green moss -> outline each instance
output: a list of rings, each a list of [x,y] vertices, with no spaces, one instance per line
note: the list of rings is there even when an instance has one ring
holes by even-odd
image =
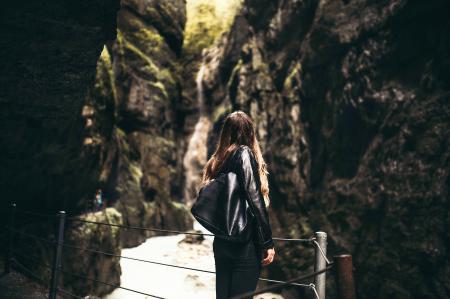
[[[212,123],[217,123],[220,119],[223,116],[231,112],[232,112],[232,107],[230,102],[228,101],[226,101],[215,108],[212,114]]]
[[[106,46],[104,46],[99,59],[97,63],[97,67],[95,88],[102,96],[106,98],[110,95],[112,96],[115,105],[117,105],[117,94],[114,75],[112,66],[111,57],[108,50]]]
[[[141,179],[143,175],[142,171],[139,165],[137,165],[134,163],[130,163],[129,168],[130,173],[132,176],[134,180],[137,184],[139,184]]]
[[[185,204],[179,202],[171,201],[168,203],[172,206],[174,213],[174,217],[182,219],[187,216],[185,214],[190,212],[188,208]]]
[[[163,86],[169,84],[167,85],[175,86],[176,84],[175,80],[170,69],[166,68],[160,69],[154,62],[150,56],[145,53],[140,49],[125,38],[121,35],[121,43],[123,48],[131,52],[141,59],[142,59],[145,64],[141,69],[143,72],[154,75],[158,82],[151,83],[155,86],[160,87],[164,87],[160,89],[167,98],[168,94],[166,87]],[[146,32],[148,39],[151,34],[151,38],[155,38],[154,40],[155,44],[162,45],[163,43],[162,38],[158,35],[154,33],[150,33],[151,31],[147,30]]]
[[[157,5],[151,6],[149,5],[146,10],[147,14],[153,22],[158,24],[160,25],[164,25],[164,23],[163,19],[169,17],[176,18],[177,16],[177,11],[178,11],[175,6],[168,1],[159,1],[158,0]]]
[[[301,66],[300,62],[297,62],[292,68],[290,72],[287,76],[284,82],[284,87],[287,89],[291,89],[293,80],[299,80],[299,75],[301,71]]]
[[[161,69],[157,74],[157,76],[158,80],[164,82],[164,83],[169,85],[174,86],[176,85],[176,82],[171,71],[168,69]]]
[[[174,141],[164,137],[157,135],[152,135],[151,139],[152,139],[153,146],[157,148],[161,153],[167,152],[168,150],[169,154],[175,147],[175,143]]]
[[[243,65],[242,59],[239,59],[238,63],[235,65],[231,73],[230,78],[227,84],[227,89],[229,89],[231,84],[236,76],[237,76],[241,69]]]
[[[135,35],[137,39],[146,43],[148,47],[153,48],[161,48],[164,44],[164,40],[155,30],[151,30],[147,28],[141,28]]]
[[[288,100],[292,102],[297,100],[299,98],[298,97],[295,91],[295,88],[300,86],[300,80],[301,66],[300,62],[296,62],[294,66],[291,69],[284,82],[284,92],[285,96]]]
[[[121,69],[124,70],[126,69],[125,49],[124,44],[125,43],[123,34],[121,30],[119,28],[117,31],[117,39],[116,37],[117,42],[118,54],[119,64]]]
[[[158,8],[160,12],[167,16],[173,16],[176,14],[177,10],[173,4],[172,4],[168,1],[160,1],[158,2],[159,6]]]
[[[238,71],[239,73],[239,71],[243,65],[243,63],[242,59],[239,59],[238,63],[237,63],[233,69],[230,77],[233,77]]]
[[[269,72],[269,68],[268,64],[264,61],[260,54],[257,51],[259,50],[255,49],[251,52],[253,53],[252,58],[252,66],[253,70],[261,72],[265,72],[267,73]]]
[[[152,87],[156,88],[161,91],[161,92],[164,96],[166,100],[168,97],[168,95],[164,85],[160,82],[149,82],[149,83]]]
[[[122,139],[126,138],[126,134],[123,130],[118,127],[116,127],[116,133],[117,137],[118,137]]]
[[[153,21],[160,20],[161,17],[157,9],[153,6],[148,5],[146,9],[146,12],[150,19],[155,20]]]
[[[79,217],[84,220],[96,222],[104,222],[114,224],[123,224],[122,216],[120,212],[113,208],[107,208],[101,212],[93,213],[89,213]],[[80,228],[80,236],[84,239],[90,239],[95,238],[99,234],[101,235],[105,233],[109,235],[115,240],[119,233],[119,229],[116,227],[111,227],[106,231],[101,229],[97,224],[91,223],[84,223]]]
[[[120,147],[123,152],[123,156],[125,157],[129,156],[130,150],[131,150],[126,139],[127,136],[125,132],[120,128],[116,126],[114,128],[114,133],[120,144]]]
[[[134,34],[131,40],[135,41],[138,48],[142,49],[143,52],[147,53],[146,56],[154,57],[154,58],[168,55],[168,51],[170,51],[164,39],[155,29],[151,28],[151,29],[141,26],[141,28]]]
[[[160,71],[159,69],[150,57],[148,56],[141,50],[130,42],[128,41],[124,38],[122,38],[124,48],[130,51],[136,55],[143,60],[146,64],[151,73],[156,74]]]

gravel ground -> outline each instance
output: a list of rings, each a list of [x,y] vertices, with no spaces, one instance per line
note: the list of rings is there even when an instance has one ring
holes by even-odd
[[[0,277],[0,299],[24,299],[26,298],[35,299],[47,298],[47,289],[38,284],[30,279],[17,272],[13,271],[8,274],[2,274]]]

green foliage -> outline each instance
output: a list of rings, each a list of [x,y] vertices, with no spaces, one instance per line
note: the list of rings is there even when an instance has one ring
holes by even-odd
[[[185,29],[185,35],[183,47],[183,50],[187,56],[198,56],[204,48],[207,48],[213,44],[217,37],[229,29],[235,14],[240,5],[241,1],[239,0],[220,1],[197,0],[192,0],[187,2],[187,21]],[[218,5],[222,2],[222,6]]]
[[[104,46],[99,59],[97,63],[97,70],[96,75],[95,88],[99,94],[95,97],[100,97],[107,98],[111,95],[113,99],[115,107],[118,105],[117,100],[117,93],[114,76],[112,65],[111,57],[109,52],[106,46]]]
[[[158,48],[158,49],[164,46],[164,41],[163,37],[156,32],[157,31],[153,29],[151,30],[146,28],[142,28],[135,34],[138,39],[146,43],[148,48]]]
[[[185,31],[184,48],[186,54],[190,53],[193,54],[200,54],[203,49],[209,47],[213,43],[215,39],[222,31],[222,25],[216,14],[215,8],[212,4],[204,3],[200,3],[195,9],[195,10],[191,16],[188,11],[188,20]]]
[[[298,90],[300,87],[301,83],[300,76],[301,70],[301,66],[300,62],[296,61],[290,68],[290,70],[284,82],[284,92],[285,98],[289,100],[291,102],[296,102],[298,99]]]

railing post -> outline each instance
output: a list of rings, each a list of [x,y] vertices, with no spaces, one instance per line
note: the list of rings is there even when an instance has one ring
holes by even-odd
[[[64,232],[65,220],[66,215],[64,211],[60,211],[58,214],[59,223],[58,226],[57,237],[55,246],[54,251],[53,265],[52,266],[51,280],[49,292],[49,299],[55,299],[56,297],[58,283],[61,264],[62,249],[63,243]]]
[[[336,269],[336,280],[338,295],[338,299],[356,299],[356,294],[353,274],[353,270],[352,255],[347,254],[340,255],[334,256],[334,258]]]
[[[4,272],[6,273],[10,273],[11,266],[11,262],[13,257],[13,246],[14,232],[11,230],[14,228],[15,224],[15,215],[16,205],[15,203],[11,203],[10,207],[10,211],[8,227],[7,238],[7,246],[5,254],[5,262],[4,267],[5,265]]]
[[[327,250],[327,234],[324,232],[316,232],[315,235],[316,241],[324,253],[322,254],[316,243],[315,252],[315,264],[314,271],[319,271],[326,268],[327,264],[324,255],[326,255]],[[326,283],[326,272],[321,273],[315,276],[315,284],[317,292],[319,299],[325,299]]]

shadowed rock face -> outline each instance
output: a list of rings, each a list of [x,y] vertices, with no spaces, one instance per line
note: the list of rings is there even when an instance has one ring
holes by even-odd
[[[2,216],[7,202],[16,201],[20,207],[32,210],[53,211],[64,209],[72,211],[76,208],[82,195],[93,190],[98,170],[83,157],[81,132],[83,124],[81,110],[88,86],[93,84],[96,63],[105,42],[116,37],[116,13],[119,8],[119,0],[106,1],[33,1],[13,2],[2,5],[0,25],[1,36],[0,43],[0,61],[1,65],[0,84],[0,109],[1,163],[0,181],[2,193]]]
[[[96,64],[105,43],[116,38],[116,14],[120,5],[118,0],[94,1],[15,1],[2,5],[0,20],[0,143],[1,153],[0,157],[1,223],[3,228],[7,203],[14,200],[21,209],[52,213],[64,209],[70,216],[80,211],[82,198],[94,191],[98,180],[99,168],[93,156],[88,155],[83,146],[84,140],[82,110],[88,88],[94,83]],[[49,272],[44,263],[51,264],[53,251],[46,244],[21,236],[16,236],[14,246],[18,259],[45,280],[49,282]],[[120,253],[120,245],[114,234],[90,227],[89,233],[76,235],[73,239],[74,243],[96,246],[102,244],[105,250],[113,248],[112,252]],[[52,219],[34,218],[17,212],[17,226],[30,223],[26,228],[28,232],[50,239],[54,228]],[[102,271],[116,283],[121,275],[117,259],[96,259],[96,267],[90,267],[91,272]],[[80,288],[97,293],[109,292],[109,288],[88,286],[90,288]],[[92,266],[87,259],[78,264],[79,259],[69,265],[65,263],[68,270],[73,266]],[[66,278],[65,285],[70,287],[80,283]],[[65,259],[78,256],[66,254]],[[73,231],[66,229],[66,237]]]
[[[231,110],[240,109],[249,112],[254,120],[270,170],[272,208],[270,212],[275,235],[308,236],[314,231],[323,230],[329,234],[329,254],[349,251],[353,254],[359,298],[446,298],[450,289],[448,278],[450,267],[446,257],[448,250],[448,225],[450,112],[449,101],[450,60],[447,55],[450,49],[449,22],[444,12],[450,8],[446,1],[254,1],[248,0],[225,41],[209,52],[209,66],[204,80],[206,92],[215,120],[215,129],[210,136],[211,144],[215,144],[221,119]],[[278,243],[278,263],[272,266],[271,275],[290,277],[312,264],[312,250]],[[333,281],[329,279],[329,297],[335,297]]]

